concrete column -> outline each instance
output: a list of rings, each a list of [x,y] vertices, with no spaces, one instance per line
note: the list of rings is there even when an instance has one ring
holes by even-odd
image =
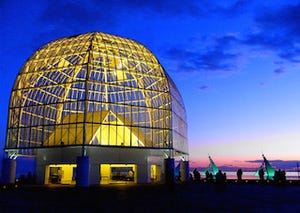
[[[91,185],[99,185],[100,183],[100,165],[99,163],[91,162],[90,163],[90,168],[89,183]]]
[[[174,158],[168,158],[164,160],[165,166],[165,183],[168,184],[174,184],[174,178],[175,180],[174,173]]]
[[[186,182],[189,181],[189,161],[180,161],[180,179],[182,182]]]
[[[4,184],[11,184],[15,183],[16,173],[16,160],[14,159],[5,158],[2,162],[2,180]]]
[[[88,187],[89,185],[89,177],[90,169],[89,160],[89,156],[78,156],[77,159],[77,163],[76,180],[76,186],[83,187]]]

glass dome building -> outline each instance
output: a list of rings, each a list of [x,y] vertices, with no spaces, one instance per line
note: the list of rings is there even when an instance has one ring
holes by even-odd
[[[178,90],[155,56],[144,46],[132,40],[98,32],[93,32],[59,39],[51,42],[41,47],[24,64],[15,81],[10,98],[5,152],[10,159],[20,156],[32,156],[36,158],[36,177],[38,183],[74,183],[85,172],[89,184],[120,182],[131,182],[138,183],[154,181],[164,181],[166,170],[166,159],[188,159],[187,127],[185,110],[183,101]]]

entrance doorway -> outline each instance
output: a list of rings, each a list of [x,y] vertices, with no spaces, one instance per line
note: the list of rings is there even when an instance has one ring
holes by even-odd
[[[54,164],[52,165],[47,165],[45,171],[45,184],[75,184],[76,176],[76,164]]]
[[[100,184],[104,184],[123,183],[137,183],[137,166],[134,164],[101,164],[100,167]]]
[[[161,180],[161,166],[159,165],[151,165],[151,182],[160,182]]]

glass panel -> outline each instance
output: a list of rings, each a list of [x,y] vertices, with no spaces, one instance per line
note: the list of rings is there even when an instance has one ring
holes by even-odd
[[[187,153],[187,130],[185,110],[182,99],[175,85],[151,52],[140,44],[131,40],[100,33],[90,33],[66,38],[53,41],[42,47],[32,55],[24,65],[16,79],[12,92],[9,110],[8,132],[6,143],[6,148],[13,148],[49,146],[60,145],[62,141],[64,145],[82,144],[124,146],[143,146],[165,148],[175,148]],[[174,147],[169,146],[174,143]]]

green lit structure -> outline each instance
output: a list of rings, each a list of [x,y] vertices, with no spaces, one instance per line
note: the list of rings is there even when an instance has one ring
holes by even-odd
[[[206,175],[207,172],[211,173],[215,176],[218,172],[219,170],[218,168],[211,157],[210,155],[209,157],[209,162],[210,162],[209,164],[205,169],[203,173],[203,175]]]
[[[264,155],[262,155],[263,159],[263,163],[257,170],[254,175],[258,177],[259,175],[259,171],[261,170],[265,171],[266,175],[266,177],[269,181],[270,180],[274,177],[275,173],[275,170],[271,165]]]

